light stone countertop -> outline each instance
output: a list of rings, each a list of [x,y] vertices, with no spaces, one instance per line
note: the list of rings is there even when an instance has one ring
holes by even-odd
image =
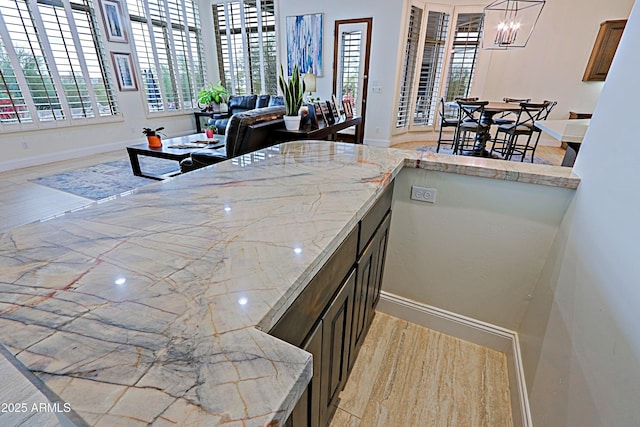
[[[311,355],[266,334],[314,276],[401,169],[411,167],[576,189],[579,179],[566,168],[335,143],[311,141],[286,143],[144,187],[133,193],[43,222],[18,227],[0,235],[0,342],[47,386],[46,394],[53,401],[67,402],[84,423],[97,426],[174,425],[281,426],[311,379]],[[13,372],[13,364],[0,364],[2,377]]]
[[[571,119],[569,120],[546,120],[536,121],[535,124],[544,132],[550,135],[554,138],[562,142],[577,143],[581,143],[583,140],[590,123],[591,119]]]

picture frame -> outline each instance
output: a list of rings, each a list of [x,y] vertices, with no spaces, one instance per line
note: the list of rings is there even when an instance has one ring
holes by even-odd
[[[111,52],[111,54],[118,86],[120,91],[138,91],[136,77],[133,65],[132,57],[131,53],[117,52]]]
[[[336,110],[337,116],[338,118],[341,117],[343,112],[342,111],[340,107],[341,105],[338,101],[336,95],[334,94],[332,94],[332,101],[334,106]]]
[[[333,125],[335,122],[335,118],[331,110],[330,103],[329,101],[325,101],[320,103],[320,105],[323,117],[327,125]]]
[[[315,106],[311,104],[306,104],[307,107],[309,112],[308,115],[308,123],[311,130],[318,129],[318,124]]]
[[[292,75],[294,66],[297,65],[301,74],[308,73],[316,74],[317,77],[323,77],[323,14],[321,13],[292,16],[287,16],[285,22],[286,35],[287,67],[288,75]]]
[[[119,43],[128,43],[128,38],[126,30],[122,4],[120,0],[100,0],[100,3],[103,20],[108,41]]]
[[[343,106],[346,118],[352,118],[353,116],[353,112],[351,104],[348,100],[343,100]]]
[[[333,100],[333,96],[332,99],[327,101],[327,104],[332,114],[337,121],[338,119],[339,121],[340,117],[339,111],[334,101]]]
[[[312,105],[314,105],[314,111],[318,126],[319,127],[320,127],[320,123],[321,119],[326,125],[327,122],[322,111],[322,109],[319,102],[316,102]]]

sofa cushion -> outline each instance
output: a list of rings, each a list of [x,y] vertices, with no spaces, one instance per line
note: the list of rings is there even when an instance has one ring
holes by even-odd
[[[284,97],[282,96],[270,96],[270,98],[268,104],[269,107],[274,106],[283,106],[284,104]]]
[[[269,95],[258,95],[256,103],[255,108],[263,108],[268,106],[271,96]]]
[[[189,158],[180,161],[181,172],[186,172],[216,163],[266,147],[272,144],[270,133],[273,128],[282,126],[280,119],[285,113],[285,106],[272,106],[235,114],[229,119],[226,131],[226,142],[225,151],[206,149],[194,151]],[[264,122],[264,126],[259,125]]]
[[[229,98],[228,107],[229,105],[229,112],[231,115],[235,114],[239,112],[250,110],[256,108],[257,95],[248,95],[238,96],[234,95]]]
[[[226,149],[227,157],[232,158],[265,147],[264,141],[254,138],[247,137],[247,133],[250,129],[249,126],[261,122],[274,120],[282,117],[285,113],[285,108],[281,106],[260,108],[242,113],[236,114],[230,118],[226,131]]]

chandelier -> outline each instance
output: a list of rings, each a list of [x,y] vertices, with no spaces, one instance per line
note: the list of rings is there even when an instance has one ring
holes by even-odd
[[[532,33],[544,6],[546,0],[497,0],[484,8],[484,31],[482,39],[482,47],[485,49],[503,49],[520,48],[525,47]]]

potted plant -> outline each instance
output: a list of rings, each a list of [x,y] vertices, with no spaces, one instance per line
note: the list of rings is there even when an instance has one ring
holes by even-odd
[[[162,133],[160,131],[164,129],[164,127],[160,127],[155,129],[147,128],[143,128],[142,133],[147,137],[149,148],[157,148],[162,147],[161,137]]]
[[[205,126],[205,131],[206,137],[210,139],[213,138],[217,131],[215,124],[209,124]]]
[[[291,77],[285,78],[282,63],[280,67],[279,86],[283,94],[286,112],[284,117],[285,125],[288,130],[298,130],[300,126],[300,118],[299,111],[303,101],[304,94],[306,87],[304,81],[301,77],[297,64],[294,68]]]
[[[198,94],[197,98],[199,107],[203,111],[212,111],[223,112],[223,106],[226,106],[228,98],[228,93],[224,86],[223,87],[220,80],[217,84],[211,83],[203,88]]]

